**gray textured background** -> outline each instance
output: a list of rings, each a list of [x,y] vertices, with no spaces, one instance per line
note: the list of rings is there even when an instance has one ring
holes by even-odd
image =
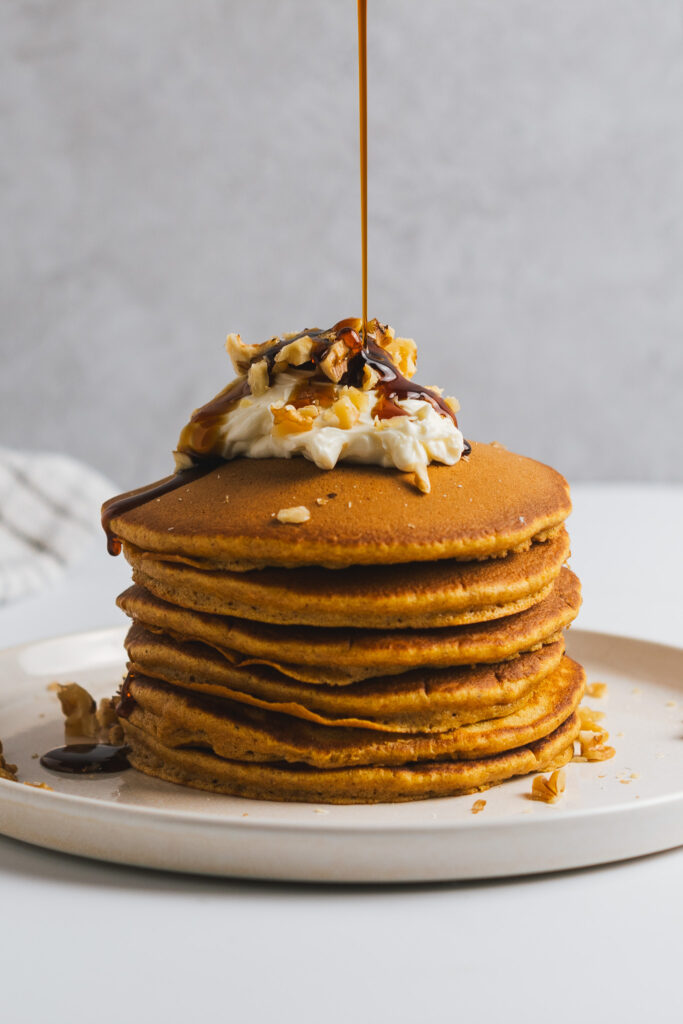
[[[227,330],[239,330],[248,341],[358,313],[360,304],[355,3],[351,0],[117,0],[6,0],[0,7],[2,278],[0,443],[66,450],[86,458],[127,487],[166,472],[178,431],[189,412],[227,382],[230,367],[221,347]],[[461,424],[469,437],[494,439],[556,465],[572,478],[683,479],[683,344],[683,3],[670,0],[370,0],[370,311],[420,343],[420,380],[446,385],[462,402]]]

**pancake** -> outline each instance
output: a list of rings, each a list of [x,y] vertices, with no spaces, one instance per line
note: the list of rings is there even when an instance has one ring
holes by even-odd
[[[561,640],[499,664],[412,671],[345,686],[312,685],[295,681],[267,666],[236,666],[227,661],[218,651],[199,643],[175,641],[167,636],[154,634],[137,624],[131,627],[126,642],[132,672],[152,677],[194,692],[223,697],[326,725],[351,726],[395,732],[442,731],[480,720],[509,714],[523,704],[536,684],[559,665],[564,646]]]
[[[569,553],[569,537],[563,528],[554,538],[500,558],[469,562],[445,560],[417,565],[360,566],[334,570],[312,567],[296,569],[267,569],[243,573],[214,571],[164,559],[124,543],[124,554],[133,567],[133,580],[161,599],[194,610],[277,624],[387,628],[431,628],[490,620],[522,611],[547,595]]]
[[[125,714],[131,723],[155,736],[164,746],[207,748],[222,758],[246,761],[282,761],[305,764],[325,769],[367,764],[398,765],[415,761],[451,759],[470,759],[497,753],[534,742],[558,728],[577,708],[585,690],[585,674],[580,665],[565,656],[557,669],[544,678],[521,709],[505,717],[463,726],[443,733],[398,735],[355,728],[327,727],[223,699],[194,694],[147,677],[132,677],[127,684],[125,700],[135,702]]]
[[[430,465],[431,491],[427,496],[416,489],[406,475],[380,467],[342,463],[324,472],[305,459],[267,459],[241,458],[222,464],[201,478],[113,518],[110,528],[117,537],[144,551],[209,561],[214,569],[239,570],[268,566],[291,567],[310,565],[336,568],[351,565],[433,561],[450,558],[469,560],[504,554],[519,549],[557,529],[570,512],[569,487],[561,475],[549,467],[498,446],[473,443],[471,455],[450,466]],[[309,521],[293,525],[281,524],[275,517],[280,509],[303,505],[311,512]]]
[[[297,665],[317,666],[319,682],[339,682],[330,676],[329,665],[355,674],[357,680],[422,666],[434,667],[497,662],[550,641],[576,617],[580,604],[580,586],[577,577],[568,568],[563,568],[548,597],[526,610],[502,619],[477,624],[429,630],[384,630],[289,627],[258,623],[226,616],[215,616],[180,608],[160,600],[137,585],[130,588],[117,599],[120,607],[132,618],[153,630],[161,630],[183,639],[199,640],[232,652],[236,663],[240,663],[240,656],[263,661],[276,667],[288,666],[287,674],[295,674]]]
[[[301,765],[243,762],[224,759],[202,750],[166,747],[153,736],[128,721],[123,723],[126,739],[130,746],[129,758],[133,767],[149,775],[194,788],[254,799],[332,803],[336,804],[394,802],[461,795],[488,788],[514,776],[554,769],[570,761],[573,755],[573,744],[581,726],[575,712],[552,734],[527,746],[488,757],[464,761],[429,762],[397,767],[371,766],[324,770]]]

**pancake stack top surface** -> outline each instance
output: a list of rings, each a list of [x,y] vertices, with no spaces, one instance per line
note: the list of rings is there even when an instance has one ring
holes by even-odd
[[[329,434],[323,429],[303,458],[251,457],[248,447],[225,454],[243,422],[227,419],[236,410],[261,416],[263,395],[276,434],[279,414],[306,381],[306,414],[321,428],[378,430],[393,460],[407,464],[386,429],[414,430],[399,417],[421,417],[426,400],[438,421],[447,420],[445,406],[401,391],[406,347],[384,328],[375,332],[392,362],[372,351],[361,367],[356,329],[329,332],[309,332],[319,349],[304,348],[304,362],[286,365],[285,402],[272,402],[278,379],[271,353],[284,345],[240,347],[242,378],[196,414],[181,436],[182,473],[159,486],[105,505],[106,524],[133,568],[133,584],[118,600],[133,621],[126,643],[130,664],[118,708],[134,768],[155,776],[201,789],[262,799],[349,803],[409,800],[473,792],[518,775],[559,766],[570,759],[579,727],[577,710],[585,685],[583,669],[564,654],[563,632],[580,609],[580,583],[566,566],[570,543],[563,524],[570,510],[568,485],[555,470],[494,445],[464,443],[453,417],[438,428],[450,434],[431,460],[427,481],[418,450],[410,476],[386,466],[339,461],[331,470],[315,466]],[[331,347],[343,340],[349,353],[331,395],[312,389]],[[362,406],[354,391],[368,391],[373,407],[344,427],[344,409],[321,418],[342,397]],[[389,364],[397,373],[378,398],[379,371]],[[347,447],[362,455],[372,443],[355,432]],[[253,367],[265,361],[268,384],[261,391]],[[381,418],[381,401],[392,401],[392,416]]]

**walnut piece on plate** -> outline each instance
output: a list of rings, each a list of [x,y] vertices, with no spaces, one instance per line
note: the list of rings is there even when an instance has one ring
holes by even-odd
[[[552,772],[550,776],[539,775],[535,776],[532,782],[532,788],[530,796],[533,799],[548,803],[555,803],[560,797],[565,790],[566,784],[566,777],[563,769],[559,769]]]
[[[1,741],[0,743],[0,778],[11,781],[17,782],[17,766],[9,763],[5,759],[3,755],[3,749]]]

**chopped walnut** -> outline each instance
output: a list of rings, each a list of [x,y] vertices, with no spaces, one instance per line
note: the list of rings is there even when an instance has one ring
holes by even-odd
[[[96,715],[98,727],[98,739],[105,742],[115,745],[122,744],[124,739],[123,729],[118,719],[116,709],[118,702],[118,698],[114,697],[101,699],[97,708]]]
[[[247,375],[247,378],[251,393],[255,397],[259,397],[267,391],[269,386],[269,376],[267,362],[263,359],[250,365]]]
[[[275,357],[274,369],[276,373],[284,370],[291,366],[292,367],[300,366],[310,360],[313,346],[313,340],[306,335],[291,342],[278,351]]]
[[[350,400],[360,413],[367,411],[370,405],[370,396],[363,391],[353,386],[344,386],[341,390],[341,396],[346,397]]]
[[[548,803],[555,803],[560,797],[565,790],[566,782],[566,777],[563,769],[559,769],[552,772],[548,778],[542,775],[535,776],[532,783],[531,798]]]
[[[3,779],[17,782],[17,766],[6,762],[3,755],[2,743],[0,741],[0,779]]]
[[[586,695],[592,698],[604,698],[607,694],[607,684],[599,682],[586,685]]]
[[[291,405],[283,405],[276,403],[270,406],[270,410],[273,416],[273,433],[277,436],[285,436],[289,434],[306,432],[312,428],[313,421],[318,415],[320,411],[316,405],[309,405],[298,409]]]
[[[443,399],[445,403],[453,413],[455,416],[460,410],[460,404],[456,397],[451,396],[447,396]]]
[[[74,682],[63,684],[57,683],[51,683],[48,689],[55,692],[60,702],[65,719],[64,726],[66,739],[77,738],[98,739],[98,725],[96,711],[96,703],[90,694],[81,686]]]
[[[471,810],[471,814],[477,814],[481,812],[485,808],[486,804],[486,800],[482,799],[477,799],[473,804]]]
[[[225,346],[234,366],[236,373],[242,376],[246,375],[252,362],[256,360],[258,356],[270,348],[279,340],[276,336],[261,344],[248,345],[243,343],[239,334],[228,334]]]
[[[366,364],[363,368],[363,374],[362,385],[363,391],[368,391],[373,390],[380,379],[380,376],[375,369]]]
[[[583,730],[579,734],[579,739],[581,754],[589,761],[602,761],[612,758],[616,752],[614,748],[605,744],[610,735],[605,731],[596,732]]]
[[[358,407],[352,400],[349,394],[343,394],[333,404],[329,409],[325,410],[323,417],[325,423],[343,429],[349,429],[358,421],[360,414]]]
[[[599,723],[605,718],[605,713],[589,708],[580,707],[578,711],[581,725],[581,729],[597,733],[602,732],[602,727]]]
[[[296,506],[294,507],[284,508],[280,510],[275,514],[275,518],[280,522],[286,524],[298,524],[306,522],[310,519],[310,510],[305,506]]]
[[[123,742],[123,732],[118,720],[115,709],[118,702],[116,698],[102,698],[98,706],[88,691],[77,683],[60,684],[56,682],[48,686],[49,690],[57,693],[65,719],[64,726],[66,740],[85,739],[110,743],[115,745]]]
[[[331,345],[326,354],[324,359],[319,364],[321,371],[334,383],[338,383],[341,379],[347,368],[350,351],[343,339],[339,339],[335,343]]]
[[[401,374],[410,379],[415,373],[417,361],[417,346],[413,339],[393,337],[393,329],[389,328],[384,336],[378,339],[380,345],[390,356],[393,362]]]

